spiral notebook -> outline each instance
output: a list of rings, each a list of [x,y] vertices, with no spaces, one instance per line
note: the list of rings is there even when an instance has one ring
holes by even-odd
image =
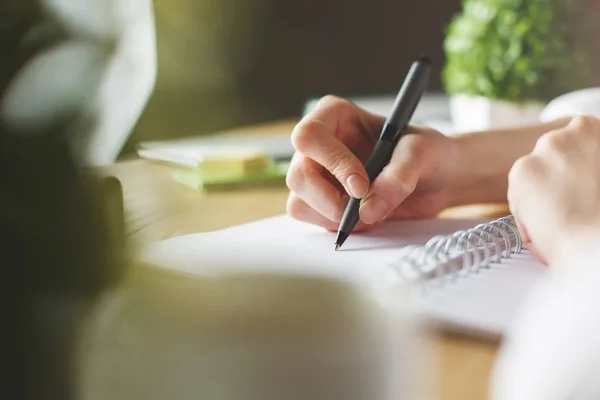
[[[386,222],[370,232],[352,235],[338,253],[333,250],[335,234],[314,226],[302,223],[284,215],[219,231],[182,236],[148,245],[139,256],[143,261],[195,274],[221,273],[231,268],[253,271],[259,270],[318,275],[348,280],[354,284],[365,285],[375,282],[410,282],[418,299],[419,311],[427,322],[442,329],[490,338],[500,338],[507,330],[515,312],[530,290],[547,272],[546,267],[524,249],[512,217],[489,221],[437,219]]]

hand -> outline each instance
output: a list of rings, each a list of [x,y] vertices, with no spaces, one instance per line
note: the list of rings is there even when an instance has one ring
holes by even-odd
[[[575,117],[565,128],[549,132],[539,139],[532,153],[517,160],[509,174],[508,198],[511,209],[528,248],[549,264],[559,263],[584,242],[600,239],[600,121],[590,117]]]
[[[371,185],[364,166],[378,138],[384,122],[384,118],[368,113],[348,101],[332,96],[327,96],[320,101],[314,110],[297,125],[292,134],[292,141],[297,151],[293,158],[287,178],[287,184],[291,191],[287,207],[289,215],[299,220],[321,226],[329,230],[337,230],[350,195],[362,199],[359,223],[355,230],[363,230],[388,218],[414,218],[435,216],[449,204],[451,197],[452,178],[458,159],[458,151],[454,141],[431,129],[410,127],[410,133],[403,137],[396,149],[389,164]]]

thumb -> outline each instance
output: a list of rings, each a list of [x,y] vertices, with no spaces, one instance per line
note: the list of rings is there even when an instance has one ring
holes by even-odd
[[[404,137],[404,143],[395,149],[390,162],[382,171],[372,184],[369,193],[363,200],[360,210],[360,219],[367,224],[374,224],[379,222],[395,209],[415,190],[421,174],[422,158],[421,146],[416,146],[411,137]]]

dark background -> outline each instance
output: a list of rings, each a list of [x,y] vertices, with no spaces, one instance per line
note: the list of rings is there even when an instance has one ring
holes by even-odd
[[[154,94],[127,146],[130,152],[138,141],[203,134],[246,124],[298,116],[306,99],[331,93],[340,95],[395,94],[412,60],[423,53],[433,58],[435,66],[430,89],[441,89],[439,74],[443,66],[443,41],[445,29],[451,19],[461,8],[460,0],[373,0],[369,1],[343,0],[220,0],[156,0],[155,5],[159,59],[158,79]]]

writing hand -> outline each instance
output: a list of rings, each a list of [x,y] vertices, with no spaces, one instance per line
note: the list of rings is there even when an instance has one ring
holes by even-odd
[[[293,158],[287,178],[287,184],[291,191],[287,207],[289,215],[299,220],[321,226],[333,232],[337,229],[350,195],[362,199],[360,214],[361,221],[354,230],[363,230],[388,218],[433,217],[451,203],[460,151],[453,140],[432,129],[409,127],[409,133],[401,139],[389,163],[373,183],[369,184],[368,176],[363,166],[370,154],[383,126],[384,118],[372,114],[343,99],[332,96],[328,96],[319,101],[314,110],[303,118],[292,133],[292,141],[297,151]]]

